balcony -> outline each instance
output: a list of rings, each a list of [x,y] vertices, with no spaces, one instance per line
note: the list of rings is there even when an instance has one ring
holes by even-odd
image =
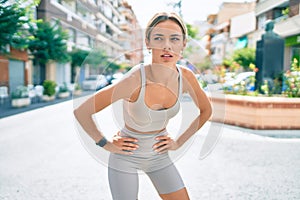
[[[286,37],[297,34],[300,32],[300,15],[296,15],[296,16],[283,20],[275,24],[274,31],[275,32],[279,34],[280,36],[285,37]]]
[[[266,0],[257,4],[255,10],[256,16],[262,15],[261,14],[273,9],[273,8],[280,7],[282,5],[288,5],[289,1],[290,0]]]
[[[129,22],[125,21],[121,21],[119,24],[119,28],[123,31],[131,31],[132,29],[132,27]]]
[[[127,19],[132,20],[134,19],[134,16],[132,10],[131,10],[127,8],[121,7],[118,9],[121,14],[124,15]]]

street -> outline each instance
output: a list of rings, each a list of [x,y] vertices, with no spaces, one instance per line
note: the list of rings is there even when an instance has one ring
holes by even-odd
[[[107,200],[111,199],[108,183],[107,170],[105,163],[107,153],[98,147],[90,147],[89,140],[80,135],[73,117],[73,100],[64,102],[0,119],[0,200]],[[285,138],[267,137],[250,130],[223,125],[216,145],[206,157],[200,159],[199,155],[201,147],[212,125],[211,121],[207,123],[191,140],[189,145],[175,162],[184,180],[192,200],[275,200],[295,200],[300,199],[300,138]],[[140,173],[140,187],[139,200],[155,200],[160,199],[146,175]],[[113,117],[107,117],[112,113],[107,108],[98,118],[105,133],[110,132],[114,135],[116,129],[113,125]],[[100,159],[94,156],[97,151],[104,156]],[[300,131],[291,131],[295,135],[300,136]],[[174,120],[172,125],[177,125]]]

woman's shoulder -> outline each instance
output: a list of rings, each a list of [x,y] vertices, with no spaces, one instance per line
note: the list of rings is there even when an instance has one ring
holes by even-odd
[[[139,73],[140,69],[142,64],[138,64],[136,65],[135,65],[128,70],[124,75],[124,78],[127,78],[133,75],[135,75]]]
[[[130,68],[131,69],[127,71],[124,75],[119,83],[122,84],[130,84],[135,83],[140,81],[140,73],[141,65],[143,64],[137,64]]]
[[[177,64],[177,65],[180,69],[183,75],[183,76],[187,77],[194,76],[194,72],[190,69],[187,67],[183,65]]]

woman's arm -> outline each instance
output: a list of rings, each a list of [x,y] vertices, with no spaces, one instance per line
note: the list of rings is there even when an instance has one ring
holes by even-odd
[[[121,99],[125,99],[130,100],[139,88],[139,82],[140,77],[136,76],[136,72],[127,73],[126,76],[116,84],[107,86],[99,91],[94,95],[89,98],[78,107],[74,111],[75,117],[79,123],[86,132],[96,143],[104,138],[104,134],[98,129],[93,117],[94,114],[102,110],[113,103]],[[136,139],[130,138],[125,138],[115,137],[112,141],[108,141],[107,145],[104,146],[105,149],[112,152],[125,153],[123,150],[133,150],[133,148],[137,146],[131,143],[136,141]]]
[[[186,130],[184,133],[179,136],[176,142],[177,142],[179,147],[181,146],[193,135],[208,121],[211,116],[212,112],[212,109],[211,104],[207,96],[203,90],[201,88],[199,83],[197,79],[194,75],[190,70],[185,69],[184,72],[184,91],[188,92],[195,104],[199,109],[199,114],[191,124]]]
[[[183,76],[183,91],[189,93],[195,104],[199,109],[200,113],[191,123],[189,127],[178,137],[175,142],[170,136],[160,136],[156,138],[163,141],[155,144],[153,148],[158,152],[162,153],[168,150],[175,150],[182,146],[184,143],[200,129],[210,117],[212,113],[212,108],[209,100],[205,93],[201,88],[196,77],[195,76],[192,71],[188,70],[189,69],[182,68]]]

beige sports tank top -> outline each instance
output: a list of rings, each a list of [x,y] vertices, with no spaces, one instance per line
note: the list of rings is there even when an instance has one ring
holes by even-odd
[[[167,109],[158,110],[154,110],[150,108],[145,104],[145,100],[146,78],[144,66],[142,63],[140,66],[141,76],[141,80],[142,86],[138,98],[135,102],[131,102],[124,100],[123,103],[124,121],[126,125],[135,130],[143,132],[147,132],[161,130],[167,127],[168,121],[178,113],[180,109],[180,101],[182,93],[182,74],[181,70],[179,66],[176,67],[179,73],[178,96],[176,103],[171,107]]]

